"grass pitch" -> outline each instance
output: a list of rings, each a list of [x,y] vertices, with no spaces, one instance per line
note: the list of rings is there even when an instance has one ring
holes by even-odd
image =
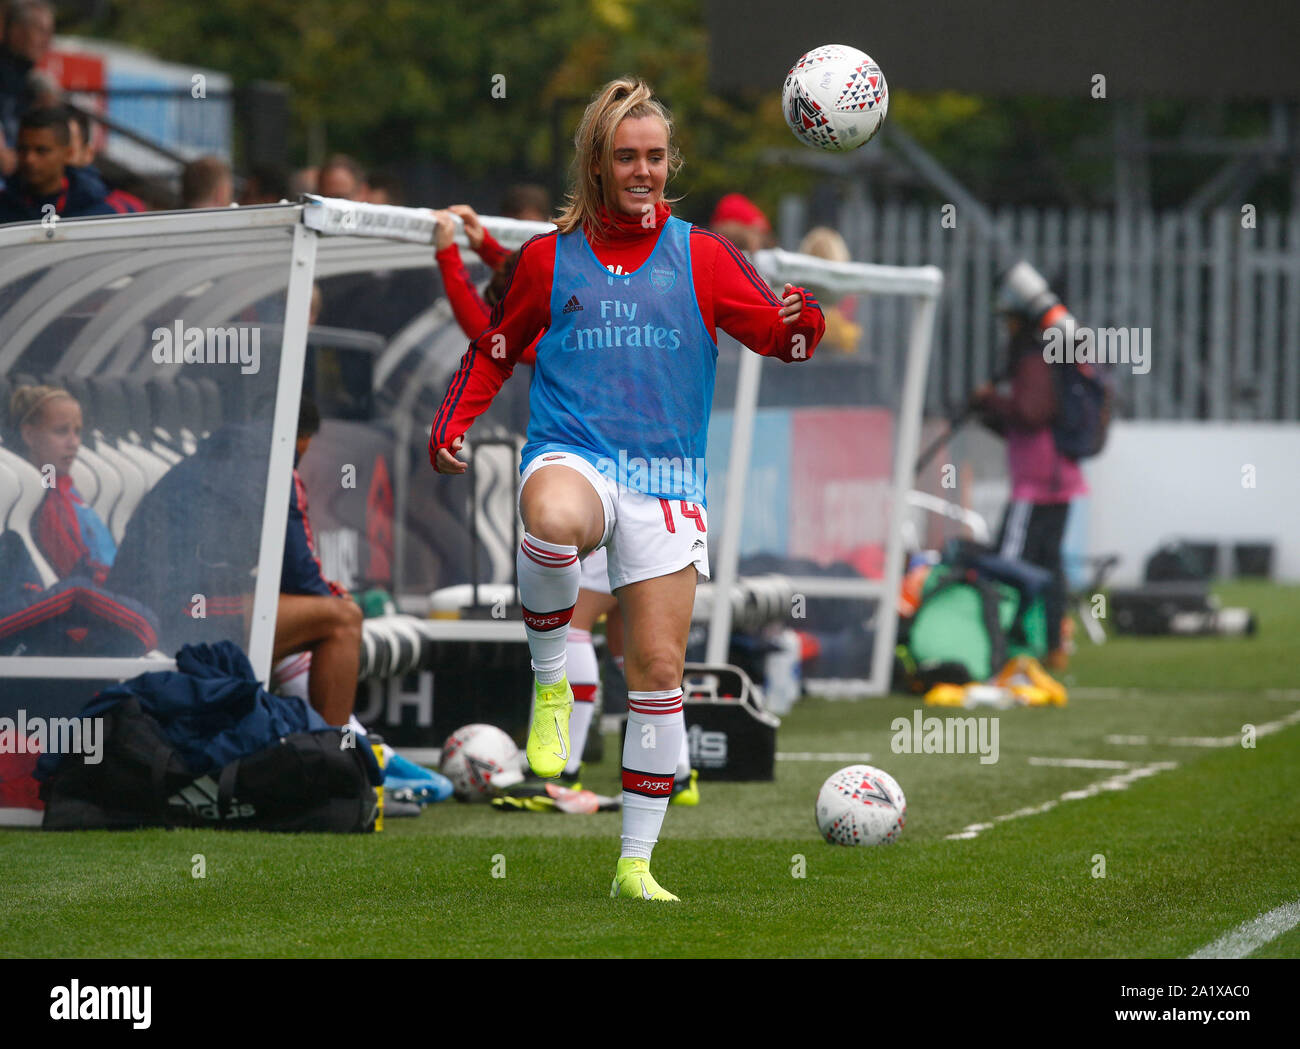
[[[1115,639],[1101,648],[1082,643],[1067,681],[1073,690],[1068,708],[969,712],[999,717],[999,761],[982,765],[977,755],[894,754],[892,719],[911,716],[920,701],[901,697],[853,702],[806,699],[784,720],[777,743],[781,753],[859,754],[893,774],[908,795],[908,825],[898,845],[877,849],[828,847],[818,837],[811,810],[820,783],[848,759],[779,760],[773,784],[704,783],[698,809],[670,808],[652,869],[683,904],[651,906],[609,899],[620,817],[511,814],[447,802],[368,837],[285,836],[197,831],[58,834],[11,830],[0,834],[0,955],[24,957],[1185,957],[1237,925],[1300,895],[1300,681],[1296,680],[1300,588],[1222,587],[1223,603],[1250,605],[1260,617],[1260,634],[1250,639]],[[616,792],[619,746],[610,739],[606,760],[585,778],[597,792]],[[1299,927],[1257,950],[1258,957],[1300,957]],[[1241,746],[1244,725],[1256,726],[1256,746]],[[979,825],[973,838],[949,837]],[[934,707],[926,716],[963,714]],[[192,876],[201,855],[206,877]]]

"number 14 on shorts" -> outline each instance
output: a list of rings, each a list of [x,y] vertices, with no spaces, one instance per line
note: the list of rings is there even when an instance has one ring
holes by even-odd
[[[700,505],[679,500],[679,512],[682,517],[694,521],[698,532],[707,532]],[[663,510],[665,525],[668,532],[676,534],[676,529],[670,500],[660,498],[659,502]]]

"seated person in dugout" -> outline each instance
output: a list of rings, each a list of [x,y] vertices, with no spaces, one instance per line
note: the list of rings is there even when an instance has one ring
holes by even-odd
[[[301,404],[276,626],[273,661],[277,663],[296,653],[311,653],[307,692],[310,704],[331,725],[347,725],[353,708],[359,671],[363,613],[345,587],[324,578],[307,515],[306,491],[296,467],[320,425],[319,413],[311,399],[304,397]]]
[[[69,472],[81,446],[82,416],[80,404],[69,392],[55,386],[19,386],[10,399],[10,420],[13,431],[21,437],[27,459],[41,474],[47,490],[31,522],[31,534],[39,551],[61,579],[82,574],[102,586],[116,557],[116,547],[108,528],[77,490]]]

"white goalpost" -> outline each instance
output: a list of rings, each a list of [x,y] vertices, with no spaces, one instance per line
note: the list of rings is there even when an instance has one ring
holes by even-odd
[[[895,641],[898,593],[903,572],[903,524],[919,445],[926,375],[928,370],[937,303],[943,287],[943,275],[937,267],[898,267],[853,263],[836,263],[774,249],[755,254],[755,267],[776,288],[787,282],[837,293],[905,296],[910,303],[901,394],[896,404],[884,570],[882,579],[837,579],[818,576],[791,576],[787,583],[796,597],[864,598],[877,600],[870,676],[862,691],[875,696],[888,691]],[[756,353],[741,354],[726,480],[725,512],[720,531],[712,590],[731,596],[737,588],[741,527],[764,364]],[[707,656],[709,663],[726,663],[735,600],[711,600]],[[804,366],[817,367],[816,359]]]

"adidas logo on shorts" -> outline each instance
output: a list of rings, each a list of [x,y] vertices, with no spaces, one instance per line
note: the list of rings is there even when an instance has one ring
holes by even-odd
[[[573,312],[582,311],[584,308],[579,301],[575,293],[568,301],[563,308],[563,313],[568,314]]]

